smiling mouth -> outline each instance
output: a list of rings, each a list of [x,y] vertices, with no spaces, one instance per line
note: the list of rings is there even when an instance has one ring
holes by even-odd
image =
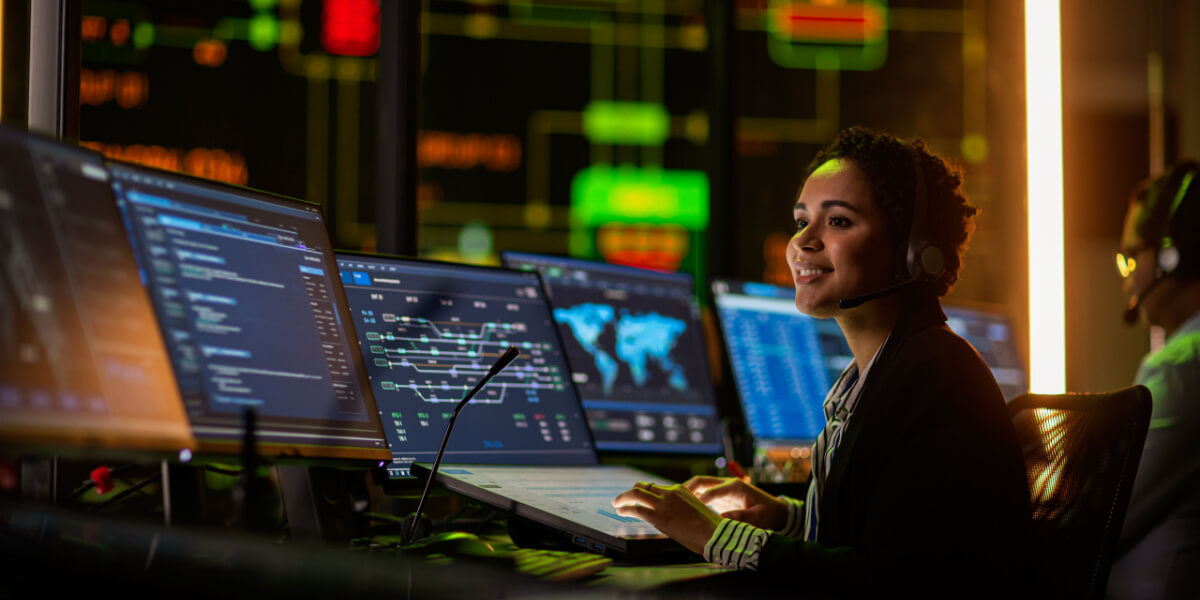
[[[832,269],[807,267],[806,268],[802,268],[794,270],[794,280],[796,284],[805,284],[810,283],[817,279],[822,275],[832,272]]]

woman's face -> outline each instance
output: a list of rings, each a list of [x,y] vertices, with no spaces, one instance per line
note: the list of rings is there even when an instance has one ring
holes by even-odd
[[[1151,288],[1155,281],[1158,255],[1158,247],[1143,240],[1137,230],[1137,224],[1143,217],[1144,205],[1138,204],[1131,207],[1127,213],[1122,236],[1121,251],[1136,261],[1136,266],[1129,275],[1123,279],[1123,290],[1128,302],[1132,302],[1134,295],[1139,297],[1139,309],[1142,315],[1149,324],[1159,324],[1161,319],[1162,300],[1170,295],[1168,290],[1173,282],[1170,277]]]
[[[820,319],[838,315],[837,301],[892,285],[895,275],[895,260],[887,215],[872,198],[865,174],[851,160],[833,159],[823,164],[808,178],[793,209],[797,230],[788,244],[786,253],[795,288],[795,305],[801,312]]]

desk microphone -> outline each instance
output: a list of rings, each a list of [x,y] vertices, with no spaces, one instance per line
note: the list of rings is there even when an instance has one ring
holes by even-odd
[[[917,276],[896,284],[865,294],[838,301],[838,307],[843,310],[857,307],[863,303],[901,291],[910,286],[919,282],[921,277]]]
[[[421,512],[440,464],[456,419],[460,412],[479,391],[496,375],[506,368],[519,354],[518,347],[510,346],[506,352],[495,362],[489,370],[454,408],[451,415],[433,465],[429,473],[415,512],[406,517],[402,525],[402,539],[403,545],[410,545],[418,539],[428,536],[432,530],[432,523]]]

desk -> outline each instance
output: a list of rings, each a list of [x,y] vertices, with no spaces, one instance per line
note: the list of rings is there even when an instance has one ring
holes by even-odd
[[[695,581],[728,571],[710,564],[640,566],[614,565],[585,582],[551,583],[523,575],[490,561],[460,560],[438,564],[417,557],[278,542],[231,532],[199,531],[148,525],[33,507],[0,505],[0,558],[5,566],[4,590],[17,597],[78,592],[82,597],[114,592],[221,599],[244,597],[330,598],[367,595],[384,598],[469,598],[561,596],[578,597],[626,597],[648,593],[658,596],[674,596],[669,584]],[[695,587],[678,590],[678,595],[692,597]]]

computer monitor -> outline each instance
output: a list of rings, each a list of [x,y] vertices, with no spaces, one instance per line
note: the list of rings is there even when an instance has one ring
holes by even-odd
[[[562,345],[536,273],[382,256],[338,252],[338,264],[394,460],[388,468],[391,477],[408,477],[412,462],[433,462],[453,408],[511,345],[521,350],[518,358],[486,385],[459,415],[443,460],[450,463],[558,465],[596,465],[596,453],[562,349]]]
[[[110,163],[112,183],[144,281],[149,288],[194,434],[204,452],[235,452],[242,436],[241,414],[247,407],[255,410],[260,453],[282,457],[385,460],[390,457],[351,321],[330,241],[319,206],[261,192],[119,163]]]
[[[554,314],[598,450],[605,451],[703,454],[714,455],[722,452],[722,435],[691,276],[683,273],[667,273],[567,258],[519,253],[503,253],[502,262],[509,267],[540,272]]]
[[[831,319],[816,319],[799,312],[794,305],[794,289],[763,283],[717,280],[712,285],[718,318],[748,429],[758,443],[767,440],[809,443],[817,437],[825,425],[823,403],[830,388],[853,357],[837,323]]]
[[[969,308],[947,306],[945,310],[948,325],[959,335],[966,339],[979,353],[991,370],[1006,400],[1010,400],[1019,395],[1029,391],[1028,375],[1023,363],[1017,353],[1011,325],[1008,319],[999,312]]]
[[[137,268],[125,237],[102,158],[92,152],[0,127],[0,444],[53,450],[96,449],[176,453],[195,446],[148,296],[138,281]]]

